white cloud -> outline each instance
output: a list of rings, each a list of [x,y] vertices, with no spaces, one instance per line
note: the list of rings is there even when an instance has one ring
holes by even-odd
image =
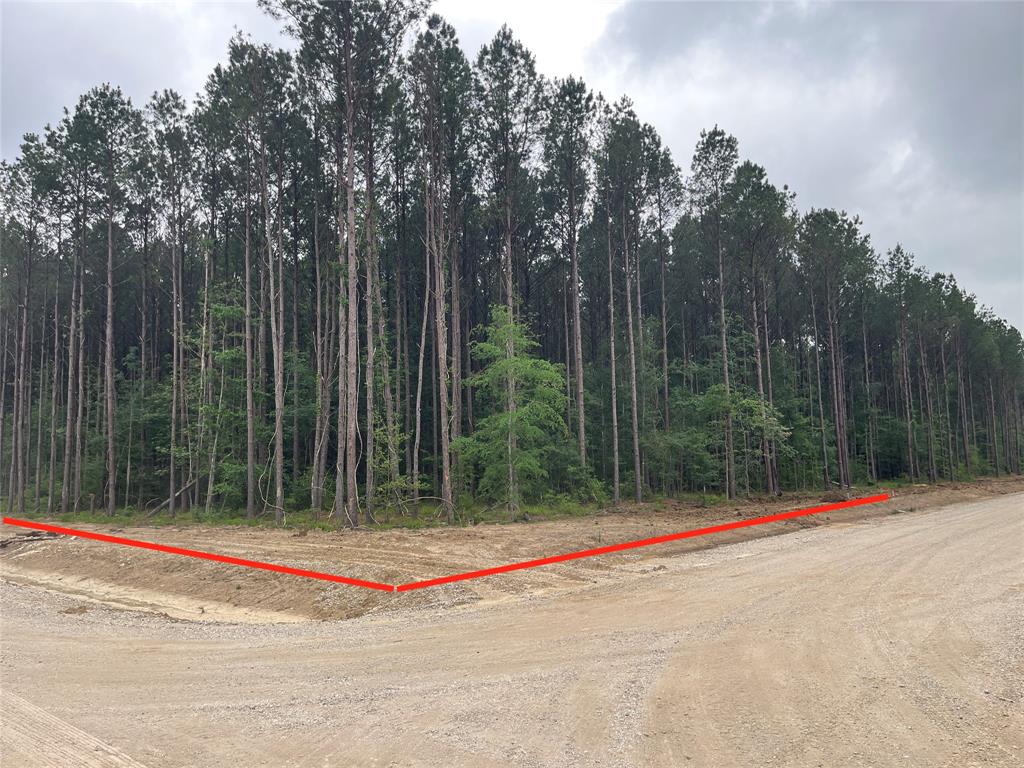
[[[601,37],[612,14],[624,4],[623,0],[520,0],[504,3],[475,0],[439,0],[431,8],[455,27],[467,57],[473,62],[480,47],[491,39],[503,23],[507,23],[514,33],[535,55],[538,69],[549,76],[585,75],[587,50]]]

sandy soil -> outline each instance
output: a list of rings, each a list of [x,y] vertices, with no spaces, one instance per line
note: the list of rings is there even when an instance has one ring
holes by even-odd
[[[650,569],[649,561],[764,536],[1024,490],[1024,477],[940,487],[919,486],[894,492],[891,502],[666,544],[650,548],[397,595],[67,537],[37,541],[22,528],[1,525],[0,576],[12,582],[54,589],[91,601],[125,608],[153,610],[177,619],[257,623],[341,619],[419,607],[447,607],[479,602],[496,603],[571,593],[589,585],[613,582]],[[392,584],[419,580],[670,533],[834,501],[839,497],[806,496],[706,508],[673,501],[629,506],[590,517],[521,524],[391,531],[303,531],[237,527],[130,527],[69,525],[131,538]]]
[[[0,763],[6,766],[420,766],[747,766],[1016,766],[1024,764],[1024,500],[1019,481],[902,494],[886,505],[717,536],[399,595],[339,586],[66,538],[16,543],[0,549]],[[672,506],[592,518],[444,531],[297,535],[288,531],[132,528],[123,535],[390,582],[405,581],[693,527],[775,509],[754,505],[711,511]],[[754,533],[788,532],[793,535],[750,538]]]

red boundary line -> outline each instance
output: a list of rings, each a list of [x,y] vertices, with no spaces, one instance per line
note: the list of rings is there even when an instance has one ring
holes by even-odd
[[[5,524],[94,540],[280,573],[390,592],[403,592],[573,560],[633,549],[801,517],[886,501],[890,498],[889,493],[882,494],[733,522],[617,544],[430,579],[397,585],[370,581],[199,551],[7,517],[2,518]]]
[[[885,501],[889,499],[888,493],[873,496],[723,524],[640,540],[633,541],[543,558],[427,580],[398,585],[396,591],[402,592],[546,565],[659,544],[747,527]]]
[[[221,555],[103,534],[41,523],[4,517],[2,521],[6,524],[88,539],[224,563],[234,565],[264,570],[391,592],[395,590],[394,585],[386,584],[274,564]]]

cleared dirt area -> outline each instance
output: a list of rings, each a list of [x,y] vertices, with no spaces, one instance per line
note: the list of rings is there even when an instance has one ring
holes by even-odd
[[[643,549],[396,595],[74,538],[36,539],[22,528],[0,526],[0,538],[9,540],[0,551],[0,575],[12,582],[56,589],[83,599],[121,607],[154,610],[179,619],[260,623],[340,619],[418,607],[447,607],[478,602],[493,603],[565,593],[649,571],[648,561],[764,536],[1024,490],[1024,478],[937,487],[920,486],[894,491],[890,502],[745,529]],[[765,502],[746,501],[727,506],[703,507],[672,501],[624,507],[595,516],[522,524],[384,531],[301,531],[243,527],[213,528],[198,526],[153,528],[68,525],[153,542],[386,583],[402,583],[655,536],[834,501],[840,497],[803,496]]]
[[[484,579],[405,594],[380,593],[68,538],[18,542],[0,549],[0,750],[5,766],[425,765],[746,766],[1020,766],[1024,755],[1024,485],[1008,482],[903,492],[888,504]],[[413,532],[308,533],[243,529],[125,529],[126,536],[388,582],[408,581],[805,506],[821,499],[789,500],[774,505],[702,510],[673,505],[549,523]]]

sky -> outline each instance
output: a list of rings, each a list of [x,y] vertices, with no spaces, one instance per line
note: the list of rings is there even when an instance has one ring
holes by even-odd
[[[641,119],[652,124],[685,172],[701,129],[718,125],[738,138],[741,157],[765,166],[772,182],[795,190],[799,208],[834,207],[860,216],[875,248],[883,254],[899,242],[930,270],[955,273],[959,283],[1019,329],[1024,329],[1024,8],[1020,2],[867,3],[763,3],[625,2],[621,0],[439,0],[431,7],[454,25],[470,60],[505,22],[536,56],[538,69],[548,77],[577,75],[612,101],[627,93]],[[120,86],[140,105],[157,89],[172,87],[187,95],[197,93],[214,64],[225,59],[228,39],[238,27],[258,41],[293,46],[275,22],[250,2],[123,0],[119,2],[4,2],[0,3],[0,128],[3,159],[16,158],[21,135],[56,122],[88,87],[106,81]]]

